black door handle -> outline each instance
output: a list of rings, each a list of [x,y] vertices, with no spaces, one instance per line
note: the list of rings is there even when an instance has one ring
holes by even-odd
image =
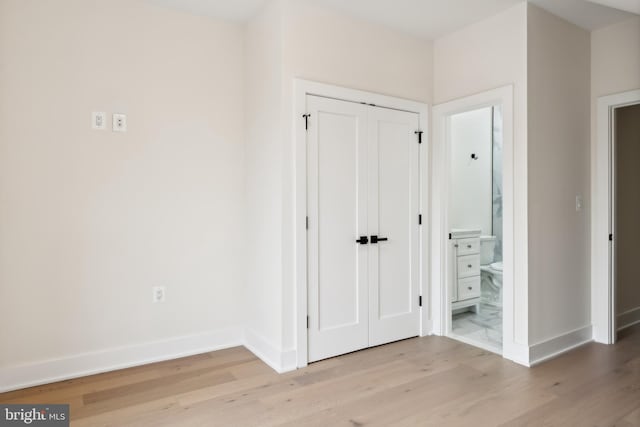
[[[358,243],[362,245],[364,245],[368,244],[369,241],[367,236],[361,236],[357,241],[356,239],[356,243]]]
[[[371,243],[374,244],[375,244],[382,241],[386,241],[389,239],[385,237],[379,237],[376,235],[372,235],[371,238]]]

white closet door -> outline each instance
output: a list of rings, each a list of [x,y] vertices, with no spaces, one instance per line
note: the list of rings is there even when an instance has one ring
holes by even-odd
[[[370,234],[387,240],[369,244],[369,347],[419,335],[419,145],[415,131],[419,129],[419,118],[417,114],[381,108],[370,108],[368,114],[369,182],[369,201],[368,217]]]
[[[308,242],[308,264],[309,362],[315,361],[368,347],[368,273],[367,258],[369,245],[360,245],[355,241],[361,236],[367,236],[367,107],[359,104],[312,96],[307,96],[307,112],[311,114],[307,138],[308,162],[308,211],[309,219]]]

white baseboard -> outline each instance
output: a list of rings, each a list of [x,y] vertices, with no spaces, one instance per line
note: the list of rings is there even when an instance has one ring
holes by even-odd
[[[184,357],[242,345],[242,328],[230,328],[225,330],[207,332],[193,335],[178,337],[165,340],[75,355],[68,357],[0,368],[0,392],[4,392],[86,376],[121,369]]]
[[[296,351],[294,350],[281,351],[258,335],[252,329],[245,329],[244,340],[244,346],[253,353],[265,363],[277,372],[282,373],[292,371],[297,368]]]
[[[429,335],[434,335],[432,320],[423,320],[423,321],[420,332],[420,337],[431,336]]]
[[[529,365],[533,366],[560,355],[594,340],[593,335],[592,326],[589,325],[566,333],[540,343],[530,346],[529,353]]]
[[[616,319],[616,323],[617,331],[621,331],[622,330],[640,323],[640,307],[635,308],[617,315]]]

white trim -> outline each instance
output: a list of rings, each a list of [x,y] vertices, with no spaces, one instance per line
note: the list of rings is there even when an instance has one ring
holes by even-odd
[[[433,125],[434,131],[432,159],[432,192],[431,249],[432,317],[434,334],[450,336],[451,328],[451,311],[449,291],[447,285],[451,268],[451,250],[447,237],[449,231],[448,218],[449,156],[449,145],[446,140],[450,115],[501,104],[504,123],[503,172],[503,245],[504,249],[503,296],[503,356],[518,363],[527,365],[528,353],[526,347],[516,342],[514,329],[515,319],[514,311],[515,307],[514,290],[515,277],[514,258],[514,235],[527,236],[527,230],[516,230],[514,222],[515,204],[514,183],[516,179],[514,148],[513,86],[510,85],[435,106],[433,110]],[[526,175],[526,171],[519,171],[518,179],[522,173]]]
[[[428,264],[423,261],[428,259],[426,230],[429,219],[429,209],[425,209],[429,194],[426,171],[429,164],[429,148],[428,105],[423,103],[389,96],[331,85],[300,79],[294,79],[293,86],[292,136],[294,141],[295,159],[295,247],[296,312],[295,316],[296,336],[296,367],[305,367],[308,361],[306,320],[307,316],[307,281],[306,202],[307,198],[306,135],[302,115],[306,113],[306,95],[314,95],[354,102],[363,102],[381,107],[413,112],[419,114],[420,126],[423,132],[421,166],[423,190],[421,195],[427,197],[420,202],[423,208],[422,247],[425,251],[421,256],[423,273]],[[431,332],[429,314],[425,308],[428,304],[428,283],[423,275],[420,281],[422,286],[423,304],[420,336],[427,335]]]
[[[117,370],[205,353],[241,345],[241,330],[236,328],[223,329],[225,330],[207,332],[141,344],[73,355],[67,357],[0,368],[0,393],[45,384]]]
[[[640,90],[627,92],[598,98],[597,115],[597,137],[591,147],[592,169],[591,184],[591,300],[591,312],[593,327],[593,337],[596,342],[612,345],[615,341],[615,284],[612,278],[614,273],[612,264],[613,246],[609,241],[608,235],[613,233],[613,220],[611,212],[613,206],[612,181],[612,153],[614,141],[612,137],[612,123],[613,111],[617,108],[640,103]]]
[[[640,307],[638,307],[633,309],[626,311],[617,315],[617,322],[616,320],[617,332],[640,323]]]
[[[558,356],[576,348],[593,341],[592,325],[588,325],[574,330],[537,344],[531,346],[529,358],[530,360],[529,366],[534,366],[548,360]]]
[[[245,329],[244,338],[244,346],[266,364],[279,373],[285,373],[296,369],[296,352],[294,349],[285,351],[281,351],[275,346],[265,340],[253,331],[249,329]]]

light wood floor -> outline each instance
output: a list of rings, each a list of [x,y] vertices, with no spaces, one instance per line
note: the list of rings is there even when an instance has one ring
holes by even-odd
[[[640,426],[640,325],[627,331],[616,346],[590,344],[532,369],[518,366],[497,356],[446,338],[431,337],[408,340],[347,355],[313,364],[304,369],[281,375],[275,373],[242,347],[33,388],[0,395],[1,403],[71,403],[72,426],[193,426],[263,426],[278,425],[301,426],[367,426],[371,425],[442,426]]]

